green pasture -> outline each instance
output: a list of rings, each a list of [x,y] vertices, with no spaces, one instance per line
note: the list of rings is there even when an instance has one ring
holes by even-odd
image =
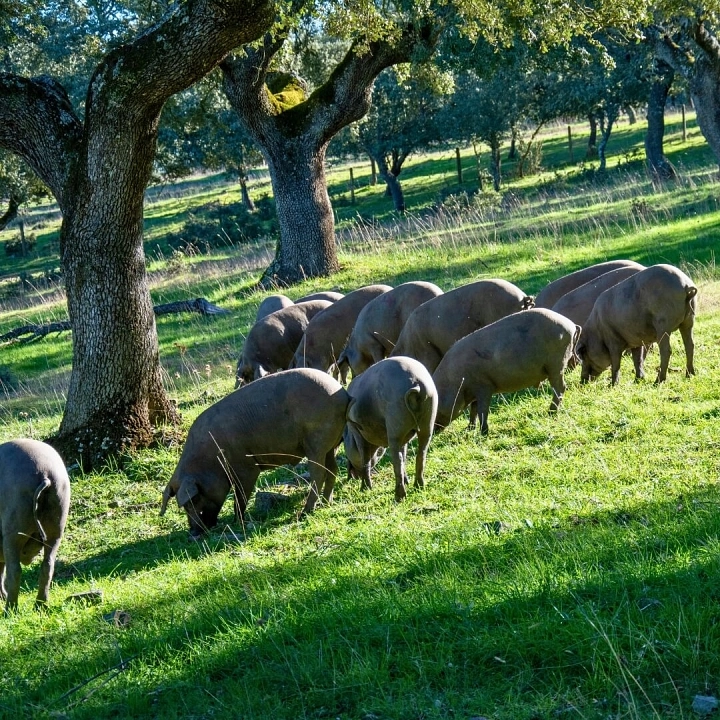
[[[39,563],[25,570],[18,614],[0,619],[0,718],[194,718],[392,720],[696,719],[695,697],[720,698],[720,438],[720,277],[714,263],[719,210],[716,166],[691,123],[686,143],[671,119],[667,151],[683,176],[665,187],[652,184],[632,148],[642,147],[642,130],[622,124],[610,142],[614,160],[602,178],[589,163],[568,165],[566,127],[543,138],[544,174],[508,181],[505,200],[487,192],[431,212],[441,188],[456,184],[452,149],[417,158],[401,178],[415,209],[403,218],[344,207],[338,209],[341,273],[287,290],[292,298],[314,289],[350,290],[367,283],[428,279],[447,289],[483,277],[503,277],[534,294],[553,278],[592,263],[620,257],[680,265],[699,285],[699,310],[695,327],[697,377],[685,379],[683,346],[675,336],[668,382],[654,387],[657,352],[647,358],[648,381],[635,383],[628,358],[618,387],[610,388],[608,375],[581,387],[577,368],[568,374],[568,389],[557,417],[549,416],[549,387],[494,397],[486,439],[468,428],[463,416],[431,442],[424,490],[412,490],[403,504],[393,502],[392,466],[382,460],[370,492],[345,479],[343,450],[335,501],[304,520],[297,517],[308,489],[293,467],[262,475],[259,489],[284,489],[289,501],[266,515],[251,502],[245,523],[236,524],[228,502],[217,527],[201,543],[188,540],[187,522],[175,505],[159,518],[160,496],[181,451],[173,442],[113,462],[100,472],[72,474],[73,502],[46,613],[32,612]],[[182,213],[236,191],[224,184],[199,190],[192,184],[158,193],[148,205],[148,227],[159,252],[148,253],[154,302],[202,296],[230,311],[222,317],[179,315],[158,317],[160,349],[169,393],[181,406],[184,433],[200,411],[232,389],[235,363],[261,298],[254,285],[266,257],[263,244],[172,258],[162,250],[163,235],[182,225]],[[0,396],[0,441],[19,436],[47,437],[59,424],[72,356],[68,333],[29,344],[0,345],[0,371],[13,382]],[[0,300],[0,334],[21,324],[64,318],[62,293],[44,289]],[[359,207],[383,207],[382,188],[365,185],[355,196]],[[331,170],[331,191],[344,194],[345,166]],[[68,601],[71,594],[102,590],[99,604]],[[23,269],[3,260],[2,275]],[[465,151],[468,175],[476,161]],[[49,252],[31,262],[53,262]]]

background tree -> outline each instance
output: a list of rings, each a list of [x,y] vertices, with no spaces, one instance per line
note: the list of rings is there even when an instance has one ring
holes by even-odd
[[[150,442],[153,424],[177,418],[163,388],[154,315],[147,283],[143,245],[143,196],[152,171],[160,112],[166,100],[206,75],[233,48],[262,36],[276,19],[275,6],[268,0],[217,2],[196,0],[176,6],[155,25],[106,53],[88,81],[83,120],[63,86],[46,76],[33,78],[7,72],[0,75],[0,146],[21,156],[51,190],[63,214],[60,241],[69,315],[73,333],[73,366],[64,415],[56,442],[64,448],[67,457],[79,456],[90,465],[112,451]],[[129,15],[133,29],[137,16]]]
[[[698,124],[713,153],[720,165],[720,40],[717,34],[720,25],[717,12],[707,7],[685,8],[681,13],[672,5],[666,9],[666,16],[647,32],[655,44],[656,55],[687,81],[695,110]]]
[[[447,74],[441,74],[431,66],[412,68],[408,66],[400,66],[383,71],[376,81],[370,110],[364,118],[351,128],[350,138],[357,151],[362,151],[374,160],[380,176],[385,182],[395,210],[401,213],[405,211],[405,201],[399,178],[404,162],[412,153],[421,149],[427,149],[441,138],[440,128],[435,118],[452,86],[452,78]]]

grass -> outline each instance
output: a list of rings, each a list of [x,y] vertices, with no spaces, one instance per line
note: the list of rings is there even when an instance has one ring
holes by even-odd
[[[217,528],[200,543],[189,542],[185,518],[174,505],[159,518],[160,494],[180,455],[178,445],[144,451],[96,473],[73,472],[71,513],[46,614],[32,612],[39,564],[24,570],[19,614],[0,619],[0,718],[339,718],[343,720],[491,718],[495,720],[692,718],[695,695],[718,695],[720,671],[720,540],[717,379],[720,372],[720,281],[714,264],[717,189],[692,137],[676,149],[688,159],[682,182],[656,188],[629,161],[602,178],[577,167],[511,185],[517,201],[501,206],[491,194],[439,214],[420,212],[378,224],[356,219],[340,225],[340,274],[289,290],[294,298],[317,286],[347,290],[369,283],[428,279],[446,289],[482,277],[504,276],[530,292],[582,265],[621,256],[682,265],[700,286],[696,339],[698,376],[685,380],[682,344],[674,336],[671,372],[664,386],[633,382],[630,361],[624,363],[620,385],[611,389],[608,377],[581,387],[576,369],[557,418],[548,416],[549,387],[494,398],[487,439],[466,430],[463,417],[432,440],[426,473],[427,487],[395,505],[391,463],[382,461],[371,492],[341,477],[334,504],[301,521],[297,519],[307,488],[295,487],[288,504],[264,516],[251,505],[245,524],[234,524],[228,503]],[[228,317],[159,317],[158,332],[169,392],[181,404],[185,429],[203,408],[232,389],[233,366],[262,294],[250,291],[258,269],[241,251],[182,259],[170,269],[159,259],[150,276],[155,302],[200,295],[231,310]],[[70,360],[68,336],[0,348],[0,366],[12,373],[19,388],[5,393],[0,410],[0,440],[18,436],[44,437],[58,426]],[[63,299],[44,295],[0,305],[0,333],[22,322],[60,317]],[[103,591],[98,605],[68,601],[70,595],[91,589]],[[262,489],[293,478],[287,468],[260,477]],[[562,138],[544,140],[545,157],[566,152]],[[427,174],[426,196],[431,198],[435,175]],[[659,361],[655,352],[648,359],[649,378]]]

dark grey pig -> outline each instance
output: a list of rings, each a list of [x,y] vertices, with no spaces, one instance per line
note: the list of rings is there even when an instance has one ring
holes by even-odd
[[[579,270],[561,277],[550,283],[535,297],[535,307],[542,308],[552,308],[557,301],[564,295],[591,280],[613,270],[623,267],[634,267],[640,271],[645,267],[631,260],[615,260],[596,264]]]
[[[192,535],[197,536],[216,524],[219,513],[231,489],[234,495],[235,518],[241,520],[260,471],[300,461],[307,456],[312,489],[305,505],[305,512],[312,512],[321,493],[327,502],[331,502],[337,467],[334,453],[342,438],[349,398],[344,388],[326,373],[311,369],[293,369],[266,376],[233,392],[201,413],[191,427],[178,464],[163,494],[161,514],[165,512],[169,499],[174,497],[187,514]]]
[[[342,372],[345,363],[351,368],[354,376],[359,375],[374,363],[378,362],[390,354],[410,314],[423,303],[443,293],[437,285],[422,281],[412,281],[400,285],[370,301],[360,312],[347,344],[337,362]]]
[[[262,318],[252,326],[246,338],[236,371],[236,388],[243,384],[249,383],[265,375],[289,368],[296,349],[311,319],[318,313],[331,305],[329,300],[315,300],[301,303],[297,303],[274,312]]]
[[[512,283],[501,279],[487,279],[467,284],[430,299],[415,309],[409,317],[390,356],[407,356],[418,359],[432,374],[444,355],[456,341],[474,331],[510,314],[532,307],[533,299]]]
[[[588,319],[583,328],[577,351],[582,364],[581,380],[585,382],[596,377],[607,368],[611,366],[612,384],[618,384],[621,358],[624,351],[657,342],[660,354],[660,366],[655,383],[663,382],[666,378],[671,353],[670,334],[676,330],[680,331],[686,354],[686,375],[695,375],[693,328],[696,309],[697,288],[686,274],[671,265],[659,264],[645,269],[603,292],[598,298]],[[641,379],[644,375],[641,364],[635,363],[636,378]]]
[[[566,388],[563,375],[580,333],[580,327],[565,317],[550,310],[535,308],[508,316],[470,334],[453,345],[439,364],[433,376],[439,399],[436,428],[444,428],[468,406],[476,402],[483,435],[488,433],[488,417],[492,395],[496,393],[511,392],[538,385],[547,378],[553,389],[553,399],[549,411],[557,411]]]
[[[405,498],[408,481],[406,471],[406,445],[417,433],[418,443],[415,470],[415,487],[424,487],[424,470],[429,444],[432,437],[438,403],[436,390],[430,373],[419,361],[406,357],[393,357],[377,362],[352,381],[348,389],[350,400],[344,437],[348,468],[361,477],[363,489],[372,487],[370,473],[378,448],[389,448],[395,475],[395,500],[399,502]]]
[[[312,318],[295,352],[292,367],[308,367],[327,371],[334,365],[345,346],[359,314],[371,300],[393,289],[388,285],[377,284],[363,287],[349,293]],[[341,380],[346,381],[345,372]]]
[[[274,294],[265,298],[260,304],[257,311],[255,321],[256,322],[270,314],[276,311],[294,304],[292,300],[286,296],[281,294]]]
[[[54,570],[55,561],[68,515],[70,499],[70,485],[66,468],[60,455],[49,445],[32,439],[19,439],[0,444],[0,598],[6,600],[6,613],[17,607],[21,576],[21,563],[26,565],[43,549],[43,557],[40,573],[38,592],[35,604],[36,608],[46,605]]]

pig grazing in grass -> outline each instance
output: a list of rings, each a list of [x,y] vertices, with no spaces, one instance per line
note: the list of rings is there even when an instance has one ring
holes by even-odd
[[[246,338],[242,353],[237,365],[235,387],[249,383],[265,375],[289,368],[296,349],[311,319],[333,303],[326,300],[315,300],[295,304],[281,309],[262,318],[252,326]]]
[[[388,285],[377,284],[363,287],[349,293],[312,318],[298,346],[291,367],[307,367],[327,371],[334,365],[345,346],[359,314],[368,303],[380,295],[393,289]],[[343,383],[347,379],[343,373]]]
[[[390,356],[406,356],[418,359],[432,374],[444,355],[456,341],[474,331],[510,314],[532,307],[533,299],[513,284],[501,279],[488,279],[467,284],[426,301],[411,313]]]
[[[363,489],[372,487],[370,473],[379,448],[388,448],[392,460],[395,477],[395,501],[405,500],[408,481],[406,470],[406,445],[417,433],[418,441],[415,470],[415,487],[424,487],[424,468],[437,412],[437,394],[431,375],[423,365],[412,358],[395,357],[385,359],[373,365],[353,380],[348,388],[350,400],[344,437],[349,474],[353,471],[361,477]]]
[[[472,333],[454,344],[446,354],[433,374],[439,400],[436,428],[444,428],[468,406],[475,402],[483,435],[488,433],[488,417],[492,395],[496,393],[512,392],[539,385],[545,379],[549,380],[554,394],[549,411],[557,411],[566,388],[563,375],[580,333],[580,327],[565,317],[546,309],[530,309],[523,312],[510,315]]]
[[[318,300],[325,300],[333,303],[343,298],[344,294],[334,291],[320,291],[301,297],[294,302],[299,303],[308,302]]]
[[[256,322],[276,311],[295,304],[292,300],[286,296],[281,294],[274,294],[265,298],[260,304],[257,311],[255,321]]]
[[[659,264],[645,269],[603,292],[596,301],[584,328],[576,351],[582,363],[581,380],[585,382],[596,377],[611,366],[612,384],[618,384],[621,358],[625,350],[634,349],[657,342],[660,354],[660,366],[655,383],[665,382],[671,353],[670,334],[676,330],[680,331],[686,354],[686,375],[695,375],[693,328],[696,309],[697,288],[686,274],[671,265]],[[635,363],[636,377],[640,379],[644,376],[641,364]]]
[[[552,309],[570,319],[577,324],[583,326],[586,322],[598,297],[601,293],[628,278],[633,276],[643,268],[628,266],[607,272],[563,295],[554,305]]]
[[[344,388],[326,373],[311,369],[293,369],[263,377],[235,391],[201,413],[191,427],[178,464],[163,494],[162,515],[170,498],[176,497],[178,505],[187,513],[191,534],[197,536],[214,526],[230,490],[234,493],[235,518],[241,520],[260,471],[300,461],[307,456],[312,489],[305,505],[305,512],[312,512],[321,493],[327,502],[331,502],[337,467],[334,454],[342,439],[349,397]]]
[[[613,270],[623,267],[634,267],[640,271],[645,267],[631,260],[615,260],[596,264],[579,270],[559,278],[547,285],[535,298],[535,308],[552,308],[562,296],[591,280]]]
[[[338,367],[345,373],[344,365],[348,364],[355,376],[360,374],[373,364],[388,356],[391,352],[410,314],[423,303],[443,293],[440,288],[432,283],[421,281],[411,281],[400,285],[372,300],[361,310],[346,346],[338,359]]]
[[[0,598],[6,600],[6,613],[17,608],[21,576],[21,564],[27,564],[43,549],[43,557],[35,606],[39,608],[46,605],[54,570],[55,561],[68,515],[70,499],[70,485],[67,472],[61,457],[53,448],[42,442],[29,439],[19,439],[0,444]]]

